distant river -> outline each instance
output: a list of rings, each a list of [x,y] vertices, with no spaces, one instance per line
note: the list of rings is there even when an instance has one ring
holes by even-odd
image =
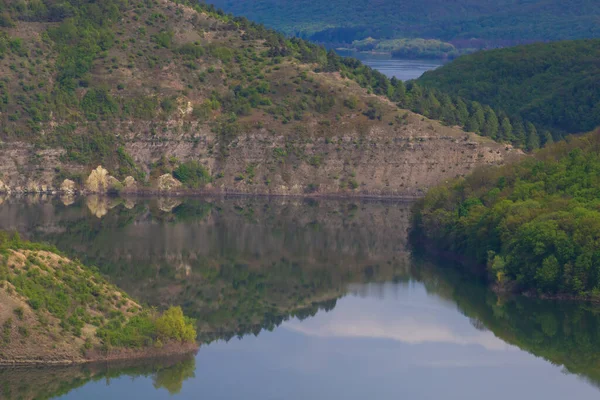
[[[348,57],[352,57],[358,59],[367,65],[391,78],[395,77],[404,81],[419,78],[424,72],[438,68],[447,62],[443,60],[405,59],[396,59],[391,57],[391,55],[364,53],[349,51],[337,51],[341,56]]]

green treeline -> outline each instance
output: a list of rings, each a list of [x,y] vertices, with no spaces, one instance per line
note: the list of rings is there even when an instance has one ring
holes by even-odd
[[[425,73],[418,81],[421,85],[489,105],[495,109],[503,109],[509,116],[529,121],[535,125],[539,131],[551,130],[556,138],[566,134],[588,132],[600,126],[600,40],[580,40],[550,43],[541,43],[496,50],[484,51],[462,57],[436,70]]]
[[[359,51],[370,51],[390,53],[394,58],[404,58],[413,59],[417,58],[430,59],[434,59],[438,58],[445,59],[453,59],[465,53],[476,51],[476,49],[459,49],[450,43],[432,39],[400,39],[380,40],[369,37],[363,40],[352,41],[350,48]]]
[[[594,0],[583,0],[568,6],[561,0],[461,0],[459,4],[442,0],[383,0],[371,3],[360,0],[332,0],[325,3],[311,0],[211,0],[213,4],[237,15],[242,15],[290,35],[295,35],[315,41],[331,43],[349,43],[369,37],[380,39],[405,38],[435,38],[447,41],[468,40],[475,38],[494,41],[545,40],[559,40],[596,37],[600,36],[600,29],[596,19],[600,13],[600,3]]]
[[[600,131],[596,133],[558,143],[521,162],[503,167],[480,170],[468,177],[431,190],[416,208],[415,229],[442,250],[450,251],[475,260],[482,270],[487,272],[491,280],[500,285],[517,285],[520,290],[552,294],[567,294],[581,296],[600,296]]]

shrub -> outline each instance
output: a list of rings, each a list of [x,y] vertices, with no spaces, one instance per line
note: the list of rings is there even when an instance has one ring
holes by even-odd
[[[173,172],[173,176],[181,182],[186,186],[192,188],[197,188],[211,182],[211,177],[209,172],[203,165],[196,161],[191,161],[179,165]]]

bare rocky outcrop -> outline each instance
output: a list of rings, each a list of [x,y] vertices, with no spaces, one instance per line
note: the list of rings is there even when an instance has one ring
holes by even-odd
[[[176,179],[170,174],[165,174],[158,177],[157,187],[158,191],[163,192],[170,192],[174,190],[182,187],[182,183]]]
[[[60,191],[65,194],[67,195],[71,195],[76,193],[77,189],[76,184],[73,180],[65,179],[62,183],[60,187]]]
[[[135,179],[131,176],[127,176],[124,180],[123,182],[124,190],[128,192],[135,192],[137,189],[137,183]]]
[[[86,181],[85,188],[87,192],[100,194],[109,192],[113,191],[118,192],[123,189],[123,184],[117,179],[109,174],[107,170],[101,166],[99,166],[91,172]]]
[[[86,181],[85,189],[90,192],[95,193],[103,193],[107,191],[108,187],[108,178],[109,174],[108,171],[101,166],[99,166],[91,172]]]
[[[5,193],[7,194],[11,192],[10,186],[9,188],[3,181],[0,181],[0,193]]]

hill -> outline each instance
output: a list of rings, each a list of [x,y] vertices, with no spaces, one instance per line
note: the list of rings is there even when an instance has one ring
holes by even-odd
[[[468,177],[430,191],[416,209],[415,230],[440,250],[457,254],[461,259],[473,261],[476,269],[488,275],[491,283],[502,289],[512,289],[552,296],[597,298],[600,293],[600,261],[597,243],[600,236],[600,214],[598,210],[598,199],[600,195],[600,131],[582,137],[555,144],[539,152],[533,157],[505,167],[480,170]]]
[[[418,81],[420,85],[489,105],[495,109],[501,109],[511,116],[532,122],[540,132],[547,129],[553,131],[556,139],[568,133],[588,132],[600,126],[600,46],[600,39],[535,44],[496,50],[485,51],[462,57],[436,70],[425,73]]]
[[[390,38],[424,38],[451,41],[463,47],[470,47],[477,43],[476,39],[501,45],[526,41],[575,39],[600,37],[600,29],[597,22],[600,11],[600,4],[592,0],[579,0],[566,4],[558,0],[462,0],[458,3],[439,0],[353,0],[321,2],[306,0],[213,0],[215,5],[235,14],[245,16],[291,35],[296,35],[320,42],[337,43],[350,43],[370,36],[377,39]]]
[[[183,316],[180,308],[172,308],[161,314],[143,308],[93,270],[63,256],[50,247],[21,241],[17,235],[10,238],[3,233],[0,237],[0,325],[2,330],[0,340],[0,365],[37,364],[65,364],[117,359],[149,357],[159,355],[185,353],[195,349],[196,332],[190,321]]]
[[[242,18],[235,18],[193,2],[111,0],[93,3],[44,1],[28,2],[2,1],[0,45],[0,131],[1,146],[0,190],[29,191],[82,190],[180,190],[288,194],[318,193],[417,195],[441,180],[464,174],[477,164],[502,162],[514,150],[401,109],[389,101],[404,93],[404,86],[352,60],[343,59],[326,50],[298,39],[288,39]],[[97,169],[91,179],[87,175],[101,163],[106,169]]]

